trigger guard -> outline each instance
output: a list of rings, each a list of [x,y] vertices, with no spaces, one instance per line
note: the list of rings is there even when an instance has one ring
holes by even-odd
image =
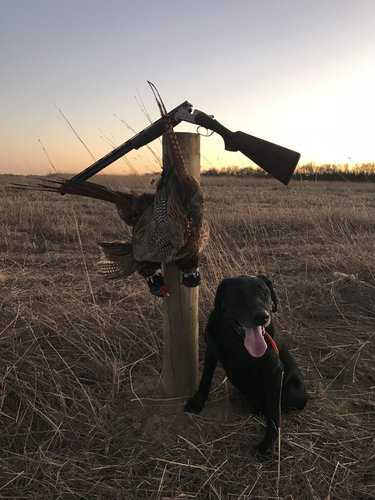
[[[210,130],[206,128],[201,126],[198,126],[196,130],[196,131],[200,136],[205,137],[209,137],[215,132],[213,131],[208,131]],[[208,132],[205,134],[204,134],[199,131],[202,127],[203,128]]]

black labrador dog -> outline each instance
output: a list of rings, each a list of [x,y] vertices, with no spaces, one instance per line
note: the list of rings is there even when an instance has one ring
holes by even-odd
[[[260,454],[264,454],[276,441],[278,430],[280,387],[282,382],[281,407],[283,411],[294,409],[302,410],[306,404],[307,396],[302,375],[295,361],[289,352],[284,338],[272,323],[272,313],[277,310],[277,299],[270,279],[263,275],[253,276],[244,275],[234,278],[224,279],[219,286],[215,298],[215,307],[209,318],[205,333],[206,348],[202,378],[198,390],[185,404],[185,411],[199,413],[203,408],[210,390],[212,377],[218,361],[222,363],[229,381],[247,397],[253,410],[266,416],[266,430],[264,438],[257,448]]]

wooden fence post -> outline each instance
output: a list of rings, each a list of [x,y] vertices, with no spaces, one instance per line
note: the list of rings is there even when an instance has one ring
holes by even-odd
[[[163,362],[163,375],[162,384],[166,397],[177,397],[190,396],[196,389],[198,378],[198,309],[199,287],[188,288],[181,283],[181,274],[174,263],[163,264],[164,276],[170,295],[163,300],[163,339],[164,343]],[[200,134],[186,133],[176,133],[185,161],[188,172],[199,182],[200,178]],[[165,137],[163,137],[163,155],[164,161],[168,150]]]

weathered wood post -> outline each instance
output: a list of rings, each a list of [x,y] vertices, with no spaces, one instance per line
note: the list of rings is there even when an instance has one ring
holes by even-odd
[[[163,271],[170,296],[163,299],[163,339],[164,343],[163,364],[163,379],[162,384],[166,397],[177,397],[190,396],[196,389],[198,377],[198,307],[199,287],[193,288],[188,288],[182,284],[180,272],[174,263],[163,264]],[[176,133],[185,161],[188,172],[199,182],[200,178],[200,134],[186,133]],[[165,136],[163,136],[163,161],[168,161],[168,149]]]

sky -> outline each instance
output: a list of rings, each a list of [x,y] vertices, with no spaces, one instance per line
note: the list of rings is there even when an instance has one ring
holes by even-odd
[[[156,103],[146,80],[151,80],[158,88],[167,108],[171,109],[186,100],[233,131],[239,130],[301,152],[301,163],[359,163],[375,161],[374,132],[375,100],[375,0],[207,0],[186,2],[167,0],[0,0],[0,173],[45,175],[52,172],[79,172],[134,135],[130,128],[139,131],[160,117]],[[251,162],[240,153],[225,152],[221,136],[201,137],[201,169],[231,166],[247,167]],[[153,172],[160,170],[160,140],[152,144],[155,156],[146,147],[130,154],[105,169],[105,173]],[[175,131],[195,132],[196,128],[190,124],[180,124]]]

